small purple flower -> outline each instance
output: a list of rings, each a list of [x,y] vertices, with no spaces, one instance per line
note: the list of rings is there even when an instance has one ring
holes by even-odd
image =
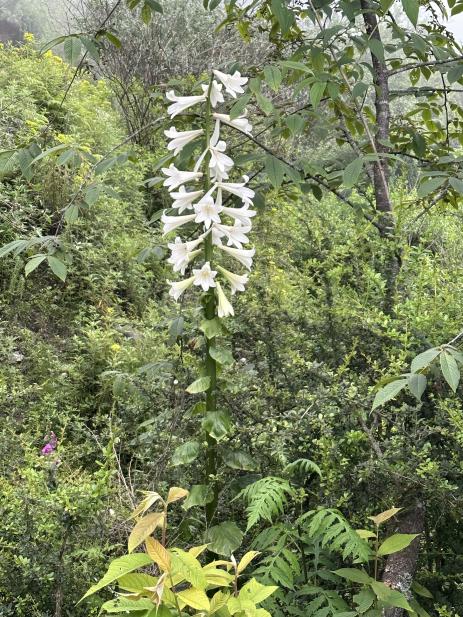
[[[51,430],[50,435],[47,435],[45,439],[48,440],[44,447],[43,447],[41,451],[42,455],[46,456],[53,453],[56,449],[57,445],[57,438],[54,432],[52,431]]]

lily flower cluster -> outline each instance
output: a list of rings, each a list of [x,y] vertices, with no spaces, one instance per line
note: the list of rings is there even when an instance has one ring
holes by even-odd
[[[206,244],[219,250],[223,257],[230,257],[250,271],[255,250],[243,248],[249,241],[248,237],[256,211],[251,208],[254,191],[247,186],[249,179],[246,175],[238,182],[229,177],[233,172],[234,162],[227,152],[227,144],[221,137],[222,126],[226,125],[249,135],[253,129],[245,114],[232,120],[228,114],[215,112],[218,105],[225,102],[224,92],[234,98],[243,92],[247,79],[237,71],[232,75],[213,70],[214,75],[209,85],[202,85],[203,94],[195,96],[176,96],[173,90],[167,93],[167,99],[173,103],[167,108],[171,118],[198,104],[206,105],[213,129],[200,128],[186,131],[179,131],[173,126],[164,132],[169,141],[168,150],[177,156],[188,143],[205,138],[205,147],[191,170],[180,170],[173,163],[162,171],[166,177],[163,184],[168,190],[173,200],[172,209],[177,210],[176,215],[171,216],[164,212],[162,218],[164,235],[190,224],[196,225],[196,238],[190,234],[186,240],[178,236],[168,246],[171,252],[168,262],[172,265],[174,271],[184,275],[192,262],[199,262],[202,255],[203,263],[192,269],[192,275],[180,281],[170,282],[170,295],[177,301],[189,286],[197,286],[206,292],[214,287],[216,293],[218,316],[222,318],[235,313],[219,281],[226,282],[233,296],[237,291],[244,291],[248,278],[248,274],[235,273],[216,263],[212,250],[205,250]],[[226,202],[235,197],[242,201],[239,207],[227,207]]]

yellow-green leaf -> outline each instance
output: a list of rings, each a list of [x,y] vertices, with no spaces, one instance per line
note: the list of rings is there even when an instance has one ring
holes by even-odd
[[[388,520],[397,514],[402,508],[397,508],[393,507],[393,508],[387,510],[377,515],[368,517],[371,520],[378,526],[382,523]]]
[[[245,570],[245,569],[249,564],[256,556],[260,554],[260,552],[258,551],[249,551],[242,557],[238,565],[237,570],[238,574],[239,574]]]
[[[185,590],[177,592],[177,595],[184,603],[194,609],[202,611],[210,611],[210,603],[209,599],[204,591],[200,589],[190,588]]]
[[[166,572],[170,572],[171,562],[170,555],[163,545],[162,547],[160,542],[154,538],[148,537],[146,540],[146,549],[147,553],[155,563],[159,566],[162,571]]]
[[[411,544],[411,542],[420,534],[394,534],[387,538],[381,545],[378,551],[378,555],[381,556],[387,555],[398,552],[402,550]]]
[[[254,579],[250,579],[241,589],[239,593],[239,598],[243,600],[247,600],[251,601],[255,604],[262,602],[276,591],[279,588],[276,586],[267,586],[260,583]]]
[[[139,568],[143,567],[152,563],[152,561],[150,557],[144,553],[135,553],[137,554],[125,555],[112,561],[109,566],[107,571],[103,577],[85,593],[81,600],[95,593],[106,586],[127,574]]]

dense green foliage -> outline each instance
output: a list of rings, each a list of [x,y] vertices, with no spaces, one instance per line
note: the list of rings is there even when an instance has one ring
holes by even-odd
[[[427,506],[415,590],[428,613],[445,617],[463,615],[463,532],[460,525],[463,482],[463,413],[460,391],[453,392],[434,364],[427,373],[429,384],[420,402],[408,392],[371,412],[377,382],[402,373],[418,353],[453,339],[461,330],[462,241],[458,191],[452,183],[447,201],[425,213],[416,195],[417,166],[408,159],[395,162],[390,186],[395,218],[394,243],[401,248],[393,311],[387,309],[389,242],[364,215],[373,190],[357,172],[346,202],[335,197],[351,160],[345,144],[329,130],[329,115],[299,117],[312,132],[308,137],[292,133],[276,111],[264,107],[279,73],[267,71],[268,87],[254,84],[256,121],[268,131],[267,116],[277,115],[274,141],[285,138],[276,154],[307,170],[330,168],[331,189],[323,193],[285,169],[272,168],[262,154],[244,156],[245,171],[269,171],[258,177],[259,201],[253,240],[257,255],[247,292],[235,301],[235,317],[228,320],[219,340],[228,353],[218,376],[218,409],[225,410],[214,425],[219,455],[217,474],[209,479],[204,469],[205,427],[201,395],[185,392],[202,368],[204,345],[198,308],[190,295],[178,306],[167,297],[169,272],[158,219],[168,197],[155,179],[157,161],[166,153],[157,124],[142,143],[126,143],[126,121],[109,82],[82,71],[63,100],[74,70],[51,50],[41,55],[31,37],[23,47],[0,49],[1,245],[23,238],[49,238],[47,258],[25,272],[37,245],[0,260],[0,328],[2,340],[0,374],[0,611],[1,617],[85,617],[98,614],[101,602],[93,596],[76,607],[76,603],[106,570],[108,558],[124,555],[131,524],[126,520],[145,490],[166,494],[170,485],[191,488],[188,499],[172,513],[176,545],[191,546],[209,542],[210,553],[242,556],[250,548],[262,553],[252,564],[257,581],[280,588],[264,605],[275,615],[377,615],[372,606],[384,591],[344,569],[370,563],[375,549],[353,530],[365,527],[367,517],[397,505],[406,509],[418,500]],[[260,29],[270,22],[272,43],[285,58],[287,38],[278,39],[285,16],[262,7]],[[441,156],[438,111],[434,109],[427,157]],[[210,528],[205,524],[204,504],[212,500],[210,484],[220,487],[218,507]],[[230,13],[245,38],[252,38],[253,21]],[[50,457],[40,454],[52,431],[59,444]],[[150,119],[163,116],[159,97],[153,96]],[[289,82],[299,80],[301,67],[287,66]],[[389,520],[381,539],[395,532]],[[417,119],[409,140],[423,129]],[[185,93],[194,81],[185,77]],[[10,159],[17,148],[24,156]],[[57,146],[53,155],[39,156]],[[393,139],[404,139],[398,128]]]

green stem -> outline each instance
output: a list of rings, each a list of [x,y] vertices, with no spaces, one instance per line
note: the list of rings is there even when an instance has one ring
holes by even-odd
[[[213,478],[217,475],[217,461],[216,442],[208,433],[206,436],[207,445],[206,458],[206,485],[213,484],[213,500],[206,505],[206,520],[209,525],[217,508],[218,498],[218,488]],[[210,386],[206,393],[206,413],[216,410],[216,391],[217,369],[216,361],[212,357],[210,353],[211,341],[205,336],[206,355],[205,360],[206,375],[210,377]],[[211,77],[206,104],[205,133],[206,147],[208,149],[210,143],[212,124],[212,117],[210,99],[210,92],[212,85],[212,79]],[[216,301],[214,289],[210,288],[207,294],[205,302],[205,318],[208,320],[214,319],[216,315]],[[205,239],[205,261],[210,263],[212,269],[213,263],[213,252],[212,233],[209,233]],[[209,171],[210,152],[205,155],[204,164],[204,186],[205,192],[209,191],[211,185]]]
[[[374,570],[374,579],[377,580],[378,568],[378,560],[379,540],[379,525],[377,525],[376,528],[375,549]]]

